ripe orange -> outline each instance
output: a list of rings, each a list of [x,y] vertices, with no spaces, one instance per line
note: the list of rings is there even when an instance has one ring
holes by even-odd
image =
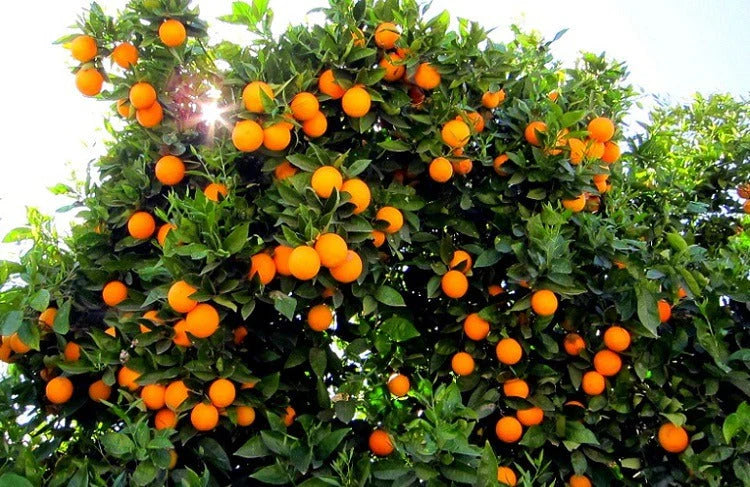
[[[680,286],[677,293],[679,299],[683,299],[687,297],[688,296],[687,292],[684,287]]]
[[[746,214],[750,214],[750,200],[748,200],[744,202],[743,207],[743,212]]]
[[[490,326],[489,322],[481,318],[478,313],[471,313],[464,319],[463,329],[466,336],[472,340],[478,341],[486,338],[490,330]]]
[[[114,326],[109,326],[109,327],[105,329],[105,334],[106,334],[114,338],[118,335]]]
[[[329,69],[320,74],[318,81],[318,87],[320,91],[333,99],[338,99],[342,97],[346,91],[340,84],[336,82],[333,70]]]
[[[179,46],[185,42],[187,34],[185,26],[179,20],[173,19],[166,19],[160,26],[158,32],[162,43],[168,47],[175,47]]]
[[[126,286],[121,281],[111,281],[105,285],[102,291],[102,296],[104,303],[111,307],[116,306],[122,302],[127,298],[128,290]]]
[[[153,410],[159,410],[163,408],[165,404],[165,388],[163,385],[155,384],[147,384],[141,391],[141,398],[146,408]]]
[[[450,180],[453,175],[453,168],[451,163],[445,157],[437,157],[429,164],[429,174],[432,180],[440,183],[444,183]]]
[[[233,343],[236,345],[240,345],[244,341],[248,334],[248,330],[243,324],[234,328],[232,332],[233,338]]]
[[[154,420],[154,425],[155,429],[159,430],[168,429],[172,429],[176,428],[178,420],[177,415],[172,411],[168,409],[160,409],[156,414]]]
[[[532,407],[530,408],[517,410],[516,417],[523,426],[532,426],[537,425],[542,423],[544,416],[544,412],[541,408],[537,407]]]
[[[468,290],[468,281],[466,277],[462,272],[454,270],[450,270],[444,274],[441,279],[441,289],[446,296],[456,299],[464,296]]]
[[[488,294],[493,297],[497,296],[504,293],[504,290],[501,285],[493,284],[489,286],[488,287]]]
[[[603,142],[596,141],[588,137],[585,142],[587,148],[586,151],[586,156],[591,159],[599,159],[603,156],[605,148]]]
[[[71,55],[77,60],[82,63],[87,63],[96,57],[98,51],[96,41],[95,39],[87,35],[79,35],[71,41],[70,46]]]
[[[319,103],[316,97],[312,93],[306,92],[301,92],[295,95],[290,104],[292,115],[296,120],[303,122],[309,120],[319,112]]]
[[[337,190],[341,190],[343,183],[343,179],[339,170],[332,166],[322,166],[314,171],[311,181],[311,186],[317,195],[322,198],[328,198],[332,193],[334,188]]]
[[[383,232],[377,230],[373,230],[371,233],[373,241],[374,247],[378,248],[384,244],[386,239],[386,234]]]
[[[136,119],[140,125],[146,128],[152,128],[158,125],[163,119],[163,109],[160,103],[158,101],[153,103],[150,107],[136,110]]]
[[[347,90],[342,99],[342,108],[347,115],[354,118],[359,118],[365,116],[369,111],[371,107],[371,96],[364,87],[357,85]]]
[[[165,406],[172,410],[177,410],[182,403],[188,398],[189,392],[185,384],[181,379],[170,383],[165,390]]]
[[[467,274],[471,269],[473,261],[469,253],[463,250],[455,250],[453,253],[452,258],[449,264],[449,268],[459,270],[465,274]]]
[[[441,137],[443,142],[447,145],[453,148],[457,148],[465,146],[468,143],[470,135],[470,128],[463,120],[451,120],[446,123],[441,130]]]
[[[420,88],[424,90],[431,90],[439,86],[441,79],[440,73],[429,63],[421,63],[417,68],[414,75],[414,83]]]
[[[750,199],[750,182],[747,182],[739,184],[736,190],[739,197],[742,198],[746,199]]]
[[[8,363],[11,355],[13,351],[10,345],[10,340],[6,338],[0,344],[0,361]]]
[[[571,475],[568,482],[570,487],[592,487],[591,481],[585,476],[581,475]]]
[[[503,484],[510,487],[515,487],[517,484],[517,478],[515,472],[511,468],[504,466],[499,466],[497,472],[497,480]]]
[[[186,319],[181,319],[173,325],[174,335],[172,339],[174,344],[181,347],[188,347],[192,346],[192,342],[190,337],[187,334],[188,328]]]
[[[273,258],[266,253],[259,253],[251,256],[251,267],[249,273],[249,278],[252,279],[257,274],[261,284],[266,285],[272,281],[276,273],[276,264]]]
[[[371,452],[378,456],[388,456],[393,452],[394,448],[390,437],[386,431],[378,429],[371,433],[368,440],[368,445]]]
[[[298,279],[303,280],[307,280],[311,279],[317,275],[320,269],[320,260],[318,254],[313,247],[307,246],[298,246],[290,253],[288,261],[289,269],[292,275]]]
[[[579,355],[586,347],[586,343],[580,335],[576,333],[570,333],[566,335],[563,344],[564,348],[567,354],[575,356]]]
[[[266,149],[273,151],[281,151],[287,148],[291,141],[291,130],[283,123],[277,123],[263,129],[263,144]]]
[[[657,302],[659,318],[661,323],[666,323],[671,317],[671,307],[667,301],[662,299]]]
[[[173,470],[177,464],[178,458],[178,456],[174,449],[171,449],[167,452],[169,453],[170,461],[168,466],[168,470]]]
[[[522,379],[515,378],[508,380],[503,383],[503,391],[506,397],[514,397],[527,398],[529,394],[529,387],[527,383]]]
[[[111,54],[112,61],[124,69],[127,69],[136,64],[139,57],[137,48],[132,44],[128,42],[124,42],[117,45],[113,50]]]
[[[252,152],[258,149],[264,143],[264,132],[262,127],[256,122],[252,120],[241,120],[236,123],[232,131],[232,142],[237,149],[243,152]]]
[[[614,376],[621,370],[622,364],[622,360],[618,354],[609,350],[601,350],[595,354],[593,361],[596,371],[606,377]]]
[[[406,396],[410,389],[410,382],[408,377],[402,374],[394,374],[388,381],[387,386],[390,393],[396,396],[401,397]]]
[[[160,158],[155,165],[155,174],[157,179],[164,185],[170,186],[178,184],[184,178],[185,172],[185,166],[181,159],[172,155],[167,155]]]
[[[273,257],[273,261],[277,272],[281,275],[286,276],[290,276],[291,272],[289,266],[289,258],[293,250],[291,247],[283,245],[278,245],[274,250]]]
[[[479,113],[475,112],[465,112],[455,118],[455,120],[465,121],[475,133],[479,133],[483,131],[485,127],[485,120]]]
[[[622,352],[630,346],[631,340],[630,334],[626,329],[619,326],[611,326],[604,332],[603,338],[605,346],[614,352]]]
[[[242,93],[242,97],[245,108],[252,113],[265,113],[265,109],[263,104],[264,95],[272,100],[274,99],[274,93],[267,83],[260,81],[252,81],[245,86]],[[261,91],[265,94],[261,95]]]
[[[73,342],[68,342],[65,347],[63,353],[66,361],[70,362],[74,362],[79,360],[81,355],[81,351],[79,345]]]
[[[218,410],[214,405],[209,404],[200,403],[193,407],[190,417],[191,421],[194,428],[199,431],[208,431],[213,429],[217,426],[219,419],[219,414]]]
[[[608,164],[612,164],[616,162],[619,158],[621,152],[619,147],[615,142],[607,141],[604,145],[604,152],[601,157],[602,161]]]
[[[167,298],[169,304],[173,310],[179,313],[187,313],[193,310],[197,306],[198,302],[188,297],[197,291],[197,289],[186,282],[187,281],[182,280],[174,283],[168,291]]]
[[[531,299],[531,309],[537,314],[541,316],[553,316],[558,307],[558,301],[556,296],[552,291],[546,290],[540,290],[533,293]]]
[[[298,169],[287,161],[284,161],[274,168],[274,175],[276,179],[280,181],[288,178],[298,173]]]
[[[519,342],[512,338],[504,338],[499,341],[496,346],[496,356],[501,363],[508,365],[513,365],[519,362],[523,354],[522,348]]]
[[[334,233],[326,233],[319,236],[316,241],[314,247],[320,258],[321,265],[330,268],[336,267],[342,264],[346,260],[348,248],[345,240],[340,236]]]
[[[103,400],[108,400],[111,394],[111,387],[107,385],[102,379],[96,381],[91,384],[88,389],[88,393],[91,400],[95,402],[100,402]]]
[[[73,396],[73,383],[66,377],[55,377],[48,382],[45,389],[45,393],[48,400],[54,404],[62,404],[67,402]]]
[[[131,86],[129,93],[129,100],[132,106],[137,109],[142,109],[151,107],[157,101],[157,94],[155,89],[150,83],[144,82],[138,82]]]
[[[94,96],[100,93],[103,85],[104,79],[101,73],[97,70],[93,68],[85,68],[79,70],[76,74],[76,87],[81,93],[87,96]]]
[[[136,391],[140,386],[136,383],[137,379],[141,376],[141,373],[131,369],[126,366],[123,366],[119,369],[117,377],[117,381],[120,387],[126,388],[132,391]]]
[[[485,92],[482,96],[481,102],[484,107],[489,109],[493,109],[500,105],[505,99],[505,93],[502,89],[495,92]]]
[[[386,70],[383,79],[386,81],[393,82],[402,78],[405,73],[405,65],[401,64],[402,58],[395,53],[386,53],[379,63],[379,66]]]
[[[458,352],[452,357],[451,364],[452,369],[454,373],[460,376],[467,376],[474,372],[475,366],[475,362],[473,358],[469,353],[465,352]]]
[[[363,264],[360,256],[354,250],[348,250],[347,253],[346,258],[343,263],[336,267],[330,268],[330,275],[337,281],[343,283],[350,283],[356,281],[363,271]]]
[[[572,199],[563,199],[562,204],[564,208],[570,210],[574,213],[578,213],[584,209],[586,204],[586,196],[583,192],[581,195],[576,198]]]
[[[254,422],[256,417],[256,413],[254,408],[250,406],[236,406],[235,410],[237,421],[238,426],[246,427],[252,425]]]
[[[658,435],[658,440],[663,449],[671,453],[681,453],[686,449],[689,443],[689,438],[685,429],[672,423],[665,423],[659,428]]]
[[[236,397],[236,387],[232,382],[226,379],[221,378],[213,381],[210,386],[208,392],[209,398],[214,406],[218,408],[223,408],[232,404]]]
[[[315,138],[322,136],[326,132],[328,124],[327,119],[322,112],[318,111],[313,117],[303,123],[302,127],[303,131],[308,137]]]
[[[496,424],[495,430],[497,438],[506,443],[515,443],[520,439],[523,433],[523,428],[520,422],[515,417],[509,416],[501,418]]]
[[[570,163],[573,165],[577,165],[581,163],[583,159],[586,154],[586,144],[582,140],[575,138],[569,138],[567,142],[570,148]]]
[[[156,226],[154,218],[148,213],[143,211],[139,211],[132,214],[128,221],[127,225],[130,236],[136,239],[142,240],[150,238],[156,230]]]
[[[282,418],[283,423],[288,427],[290,427],[293,423],[296,416],[296,412],[292,406],[287,406],[285,409],[285,413],[283,417]]]
[[[228,189],[225,184],[219,183],[210,183],[205,187],[203,191],[206,198],[211,201],[218,202],[220,197],[225,198],[228,194]]]
[[[403,227],[404,220],[402,212],[396,208],[390,206],[386,206],[379,209],[376,214],[375,219],[387,222],[389,225],[382,230],[389,235],[397,232]]]
[[[607,142],[613,137],[615,130],[614,124],[610,119],[603,117],[597,117],[590,121],[587,128],[590,136],[593,140],[600,142]]]
[[[381,48],[388,50],[393,48],[400,37],[400,34],[398,28],[394,23],[388,22],[383,22],[377,26],[374,37],[376,45]]]
[[[324,304],[319,304],[314,306],[308,311],[307,318],[307,322],[309,326],[313,331],[320,332],[327,330],[333,322],[333,314],[330,308]]]
[[[31,350],[29,346],[21,340],[17,333],[13,333],[8,340],[10,347],[12,351],[18,354],[24,354]]]
[[[493,167],[496,173],[501,176],[506,176],[509,174],[502,169],[502,165],[506,163],[510,159],[506,154],[502,154],[498,156],[493,160]]]
[[[593,396],[601,394],[605,388],[605,378],[599,372],[595,371],[588,371],[583,375],[582,380],[582,387],[585,393]]]
[[[552,91],[548,93],[547,97],[550,101],[555,102],[556,102],[559,97],[559,92],[557,91]]]
[[[597,174],[593,176],[593,181],[599,193],[602,194],[608,191],[612,187],[607,181],[609,174]]]
[[[349,202],[355,205],[354,214],[359,214],[365,211],[368,207],[371,201],[371,194],[369,186],[363,181],[357,178],[353,178],[345,181],[342,185],[340,191],[343,193],[347,193],[351,196]]]
[[[171,223],[165,223],[158,228],[157,235],[157,240],[160,246],[164,246],[169,231],[176,229],[176,226]]]
[[[116,106],[118,114],[122,117],[127,119],[131,117],[131,112],[130,110],[131,106],[129,100],[126,98],[122,98],[117,101]]]
[[[52,307],[48,307],[47,309],[40,314],[38,318],[39,322],[49,327],[52,327],[57,314],[57,308]]]
[[[186,317],[187,331],[198,338],[206,338],[212,335],[219,327],[219,315],[215,308],[211,305],[206,303],[200,303],[188,313]]]
[[[539,121],[531,121],[527,126],[524,131],[524,135],[527,142],[532,145],[537,146],[542,145],[537,134],[546,132],[547,126],[545,122]]]

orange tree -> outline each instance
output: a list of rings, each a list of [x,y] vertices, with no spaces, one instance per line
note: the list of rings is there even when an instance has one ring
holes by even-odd
[[[271,35],[267,1],[237,2],[223,21],[247,26],[253,39],[246,45],[207,42],[206,25],[184,0],[132,0],[115,19],[93,4],[74,33],[62,39],[76,61],[73,76],[80,92],[112,103],[107,153],[95,162],[94,179],[52,190],[74,197],[78,220],[64,239],[57,235],[50,219],[30,210],[30,225],[10,232],[5,241],[27,241],[21,261],[2,263],[0,300],[1,358],[12,364],[0,387],[4,440],[0,480],[13,485],[391,485],[716,485],[749,482],[748,253],[734,184],[747,182],[748,108],[726,97],[659,111],[621,160],[622,120],[633,100],[624,65],[585,53],[575,69],[563,69],[550,55],[548,42],[515,29],[513,42],[494,43],[479,25],[460,19],[454,32],[447,11],[426,20],[424,6],[411,1],[332,0],[321,25],[291,26],[278,38]],[[719,219],[724,230],[707,231]]]

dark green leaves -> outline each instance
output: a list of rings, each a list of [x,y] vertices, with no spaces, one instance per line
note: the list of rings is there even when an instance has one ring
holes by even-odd
[[[403,342],[420,335],[420,334],[411,322],[404,318],[397,316],[393,316],[386,320],[380,327],[380,331],[388,336],[392,340],[396,342]]]
[[[657,329],[660,323],[657,305],[657,300],[655,296],[652,292],[649,285],[643,281],[635,284],[635,288],[637,303],[637,314],[640,321],[649,332],[655,337],[657,336]]]
[[[399,292],[393,288],[389,286],[384,285],[377,288],[373,296],[380,302],[389,306],[398,307],[405,306],[405,302],[403,298]]]
[[[62,334],[66,334],[69,330],[70,325],[69,323],[69,319],[72,302],[67,300],[59,309],[55,317],[53,324],[53,328],[56,333]]]

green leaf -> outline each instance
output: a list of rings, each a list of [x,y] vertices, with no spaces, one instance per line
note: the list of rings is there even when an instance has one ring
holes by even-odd
[[[353,419],[356,409],[356,404],[352,401],[339,401],[334,403],[334,411],[337,418],[343,423],[348,424]]]
[[[278,311],[289,320],[293,320],[295,313],[297,304],[297,300],[295,298],[279,292],[274,292],[270,294],[274,301],[274,308]]]
[[[585,111],[581,110],[573,111],[564,113],[560,120],[560,124],[562,128],[567,128],[579,122],[585,115]]]
[[[110,432],[101,437],[101,442],[107,452],[116,457],[122,456],[130,453],[134,451],[135,445],[131,439],[123,433]]]
[[[639,319],[644,326],[654,337],[658,337],[657,329],[660,324],[656,298],[648,288],[646,284],[642,282],[635,283],[637,306],[637,312]]]
[[[257,480],[268,484],[277,485],[285,485],[289,484],[291,479],[285,468],[282,466],[277,464],[264,467],[251,474],[250,477]]]
[[[350,178],[357,176],[361,173],[370,165],[371,161],[370,159],[359,159],[352,163],[345,171],[346,175]]]
[[[147,461],[143,461],[138,463],[131,477],[134,484],[140,486],[145,486],[149,484],[154,480],[156,476],[157,470],[153,463],[149,460]]]
[[[688,249],[688,245],[684,239],[681,235],[675,232],[671,232],[666,235],[668,241],[672,248],[680,252],[686,251]]]
[[[286,156],[287,161],[299,168],[305,171],[313,172],[321,166],[318,162],[317,164],[313,159],[301,154],[291,154]]]
[[[45,289],[40,289],[30,298],[29,302],[29,306],[33,309],[39,312],[43,312],[49,305],[50,299],[50,293]]]
[[[316,459],[320,461],[326,460],[336,449],[341,442],[351,430],[350,428],[340,428],[329,433],[316,445],[317,451]]]
[[[271,453],[266,447],[261,438],[260,435],[255,435],[245,442],[234,454],[234,455],[245,458],[259,458],[267,456]]]
[[[221,445],[214,438],[202,438],[199,442],[199,451],[201,458],[220,470],[228,473],[231,469],[231,464],[228,456]]]
[[[568,421],[566,425],[565,438],[571,441],[581,444],[589,444],[598,445],[599,441],[594,433],[582,424],[576,421]]]
[[[477,257],[474,263],[473,268],[480,268],[489,267],[497,263],[502,257],[502,253],[494,249],[486,249]]]
[[[388,286],[383,285],[376,289],[374,296],[376,299],[378,301],[389,306],[400,307],[405,306],[405,302],[403,298],[399,292],[393,288]]]
[[[385,333],[390,339],[396,342],[403,342],[421,335],[419,332],[410,321],[399,316],[393,316],[384,322],[380,327],[381,332]]]
[[[400,140],[395,140],[389,139],[378,143],[378,146],[388,151],[393,152],[404,152],[409,151],[413,148],[408,144]]]
[[[5,473],[0,476],[0,487],[33,487],[32,483],[24,477],[13,473]]]
[[[55,317],[53,324],[53,329],[56,333],[64,335],[69,332],[70,326],[69,319],[72,301],[68,300],[63,303],[60,307]]]
[[[249,230],[249,223],[243,223],[235,228],[224,240],[222,244],[222,248],[231,254],[236,254],[241,251],[247,242]]]
[[[309,352],[309,360],[314,373],[319,377],[322,377],[326,369],[327,359],[325,351],[319,348],[311,348]]]
[[[23,321],[23,313],[19,310],[14,310],[6,313],[2,325],[2,335],[7,336],[11,335],[17,331],[20,327]]]

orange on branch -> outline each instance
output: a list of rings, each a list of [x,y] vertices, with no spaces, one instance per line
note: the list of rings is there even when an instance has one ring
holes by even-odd
[[[157,179],[164,185],[170,186],[175,185],[182,181],[185,175],[185,166],[181,159],[172,155],[167,155],[160,158],[155,165],[155,174]]]
[[[326,233],[319,236],[316,241],[314,247],[319,257],[321,265],[328,268],[336,267],[344,263],[346,259],[348,249],[346,241],[340,236],[334,233]]]
[[[423,90],[432,90],[438,87],[441,81],[441,74],[429,63],[421,63],[416,70],[413,78],[416,85]]]
[[[74,388],[70,378],[60,376],[52,379],[48,382],[45,388],[45,395],[50,402],[54,404],[63,404],[69,401],[73,394]]]
[[[111,281],[104,286],[102,292],[102,298],[105,304],[112,307],[116,306],[127,299],[128,291],[127,287],[121,281]]]
[[[453,371],[456,375],[463,376],[467,376],[473,373],[475,366],[475,362],[473,358],[469,353],[465,352],[457,352],[452,358],[451,363],[451,367]]]
[[[338,99],[344,96],[346,91],[336,80],[333,70],[328,69],[321,74],[318,80],[318,89],[323,93],[334,99]]]
[[[82,63],[86,63],[92,60],[96,57],[98,50],[96,40],[90,36],[86,35],[79,35],[71,41],[70,46],[71,55],[78,61]]]
[[[307,322],[309,326],[313,331],[320,332],[327,330],[333,322],[333,314],[330,308],[324,304],[320,304],[315,306],[314,306],[308,311],[307,318]]]
[[[449,297],[455,299],[463,297],[468,290],[469,285],[466,276],[462,272],[454,270],[450,270],[444,274],[441,279],[441,288],[444,294]]]
[[[502,418],[496,423],[495,432],[498,439],[505,443],[515,443],[520,439],[523,433],[523,428],[520,422],[515,417],[507,416]]]
[[[388,381],[387,385],[389,392],[395,396],[400,397],[406,396],[410,389],[410,383],[409,379],[406,375],[400,374],[394,374]]]
[[[100,93],[104,82],[104,78],[100,72],[93,68],[85,68],[79,70],[76,74],[76,87],[83,95],[90,96],[95,96]]]
[[[290,104],[292,115],[298,121],[302,122],[312,119],[319,111],[319,103],[316,97],[312,93],[306,92],[301,92],[295,95]]]
[[[349,116],[353,118],[360,118],[366,115],[370,111],[371,105],[371,96],[364,87],[357,85],[347,90],[342,99],[342,107],[344,112]]]
[[[165,46],[173,48],[181,45],[185,42],[187,35],[186,29],[183,23],[175,19],[167,19],[159,26],[158,33],[160,39]]]
[[[288,263],[291,274],[298,279],[303,280],[310,280],[318,274],[321,265],[319,256],[313,247],[303,245],[293,249],[289,256]]]
[[[266,253],[259,253],[251,256],[251,265],[249,273],[249,278],[252,279],[257,275],[262,285],[267,285],[272,281],[276,273],[276,264],[273,257]]]
[[[128,42],[124,42],[117,45],[113,50],[111,54],[112,61],[122,68],[127,69],[135,65],[138,60],[139,56],[137,48],[132,44]]]
[[[245,86],[242,93],[242,97],[245,108],[252,113],[265,113],[266,111],[263,101],[266,97],[272,101],[274,98],[274,93],[267,83],[260,81],[252,81]]]
[[[348,250],[344,262],[338,266],[331,268],[330,271],[331,276],[337,281],[343,283],[351,283],[357,280],[362,273],[363,269],[363,264],[360,256],[354,250]]]
[[[478,313],[471,313],[464,319],[463,329],[466,336],[472,340],[477,341],[485,339],[489,333],[490,329],[490,325],[488,321],[482,319]]]
[[[186,282],[186,281],[183,280],[174,282],[168,291],[167,298],[169,304],[173,310],[179,313],[187,313],[192,310],[197,306],[198,302],[190,298],[191,295],[195,293],[197,289]]]
[[[317,195],[322,198],[326,198],[330,197],[334,189],[341,191],[343,183],[343,178],[340,171],[336,168],[332,166],[322,166],[314,171],[311,181],[311,186]]]
[[[371,192],[369,186],[363,180],[356,178],[345,180],[340,189],[341,193],[347,193],[351,196],[349,202],[355,205],[354,214],[359,214],[365,211],[368,207],[371,201]]]
[[[388,456],[393,452],[394,448],[390,437],[386,431],[378,429],[371,433],[368,440],[368,445],[371,452],[377,456]]]
[[[186,319],[187,331],[196,337],[201,338],[207,338],[212,335],[218,329],[220,320],[219,315],[215,308],[211,305],[206,303],[200,303],[187,314]]]
[[[148,213],[144,211],[139,211],[132,214],[127,223],[128,231],[131,237],[138,240],[144,240],[150,238],[156,230],[156,224],[154,218]]]
[[[209,398],[214,406],[218,408],[223,408],[232,404],[236,397],[236,387],[232,382],[224,378],[220,378],[213,381],[209,387],[208,394]]]
[[[393,49],[396,43],[400,37],[400,33],[397,26],[393,23],[389,22],[385,22],[378,25],[375,31],[374,39],[377,46],[383,49]]]
[[[523,350],[519,342],[512,338],[504,338],[499,341],[496,346],[496,356],[500,362],[506,365],[513,365],[519,362],[523,354]]]

